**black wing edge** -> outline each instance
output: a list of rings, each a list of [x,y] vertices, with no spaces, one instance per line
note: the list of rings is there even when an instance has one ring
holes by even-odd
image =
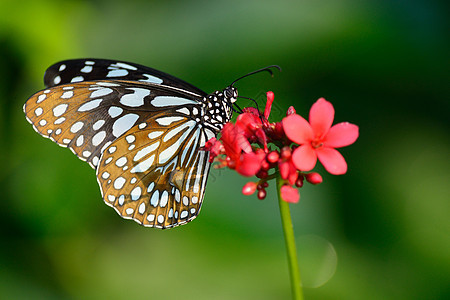
[[[44,83],[46,87],[51,87],[59,85],[71,83],[75,77],[79,77],[78,81],[113,80],[121,80],[144,81],[148,78],[147,74],[158,78],[162,80],[161,84],[170,86],[191,92],[205,97],[207,93],[187,82],[164,72],[148,67],[139,64],[118,60],[86,58],[81,59],[72,59],[60,61],[50,66],[46,71],[44,77]],[[118,70],[127,70],[126,75],[120,76],[107,77],[107,74],[112,70],[111,67]],[[81,70],[90,65],[93,69],[89,72],[82,72]],[[131,66],[137,69],[124,68],[120,66],[122,64]],[[92,64],[86,64],[86,62],[95,62]],[[55,80],[59,75],[59,80]]]

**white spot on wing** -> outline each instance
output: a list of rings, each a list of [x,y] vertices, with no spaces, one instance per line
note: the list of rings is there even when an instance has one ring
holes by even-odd
[[[100,120],[96,121],[93,125],[93,129],[96,130],[100,129],[103,126],[105,122],[104,120]]]
[[[53,122],[53,124],[58,125],[62,123],[67,119],[63,117],[60,118],[55,120],[55,122]]]
[[[120,103],[127,106],[134,107],[138,107],[144,105],[144,97],[150,95],[150,91],[149,89],[137,88],[128,88],[129,90],[133,90],[133,94],[127,94],[123,95],[120,99]]]
[[[132,173],[137,173],[141,172],[142,173],[147,171],[152,165],[154,161],[155,157],[154,153],[153,155],[152,155],[148,158],[135,166],[129,171]],[[149,187],[150,189],[150,186]]]
[[[137,186],[139,187],[136,187],[132,190],[130,196],[131,194],[131,199],[134,201],[138,200],[141,196],[142,191],[141,188],[142,187]]]
[[[118,159],[117,160],[115,164],[119,167],[123,167],[127,162],[127,158],[125,157],[121,157]]]
[[[78,82],[80,82],[84,80],[84,77],[81,76],[78,76],[74,77],[71,81],[71,83]]]
[[[156,142],[138,151],[133,159],[133,161],[138,161],[150,153],[158,148],[160,143],[159,141]]]
[[[152,131],[154,132],[150,132],[148,135],[149,139],[154,139],[158,137],[164,133],[164,131]]]
[[[47,96],[44,94],[42,94],[38,96],[38,100],[36,102],[37,104],[41,102],[46,99]]]
[[[113,90],[109,88],[101,88],[103,89],[95,90],[95,91],[91,93],[90,98],[94,98],[104,96],[109,94],[113,92]]]
[[[136,114],[130,114],[132,113],[124,115],[115,121],[112,127],[112,132],[115,137],[118,137],[133,127],[136,122],[139,118],[140,117]]]
[[[185,107],[182,108],[177,110],[177,112],[184,113],[182,114],[190,115],[190,113],[189,109],[188,109]]]
[[[156,96],[151,102],[152,106],[159,107],[176,106],[190,104],[198,104],[198,102],[196,101],[184,98],[171,96]]]
[[[166,163],[178,150],[181,144],[186,138],[187,135],[191,132],[193,127],[196,123],[195,121],[190,121],[185,124],[189,124],[189,127],[175,143],[168,147],[159,154],[159,163],[162,164]],[[167,133],[170,134],[170,133],[171,132]]]
[[[185,119],[184,117],[162,117],[155,120],[158,124],[163,126],[167,126],[175,122]]]
[[[150,200],[150,204],[155,207],[158,205],[159,197],[159,192],[157,189],[153,194]]]
[[[103,99],[97,99],[88,102],[80,106],[78,110],[80,112],[88,111],[97,108],[99,106],[102,100]]]
[[[112,64],[111,67],[118,67],[131,70],[137,70],[137,68],[128,64],[120,62],[115,63],[117,64]]]
[[[167,205],[168,201],[168,197],[169,195],[167,191],[165,189],[162,193],[160,201],[160,207],[165,207]]]
[[[38,116],[42,115],[43,111],[44,110],[40,107],[38,107],[37,109],[36,107],[35,114],[37,116]]]
[[[145,203],[141,203],[138,209],[138,211],[140,214],[144,214],[145,210]]]
[[[88,65],[85,66],[79,71],[85,73],[90,73],[93,69],[93,67]]]
[[[113,106],[109,108],[108,113],[112,118],[114,118],[120,115],[123,111],[123,109],[119,107]]]
[[[68,91],[64,92],[61,96],[61,98],[66,99],[67,99],[71,98],[74,94],[74,92],[72,91]]]
[[[178,126],[171,130],[163,137],[163,141],[166,142],[171,139],[179,133],[185,129],[189,127],[190,128],[194,126],[195,126],[196,122],[191,120],[192,121],[189,121],[180,126]]]
[[[75,123],[71,126],[70,132],[71,131],[72,133],[76,133],[83,127],[84,123],[80,121]]]
[[[206,152],[202,151],[200,153],[199,164],[198,162],[197,173],[195,179],[193,191],[195,192],[193,193],[198,193],[200,188],[200,184],[201,174],[203,163],[204,157]]]
[[[127,70],[119,69],[116,69],[109,71],[107,75],[105,76],[108,77],[120,77],[128,75],[128,71]]]
[[[143,79],[139,79],[138,81],[143,82],[148,82],[157,84],[161,84],[163,81],[163,80],[157,77],[147,74],[141,74],[147,78]]]
[[[85,136],[81,135],[77,138],[76,142],[76,146],[79,147],[84,143],[84,137]]]
[[[92,144],[95,146],[97,146],[102,143],[106,136],[106,132],[104,131],[100,131],[93,136],[92,140]]]
[[[53,115],[56,117],[58,117],[65,113],[66,110],[68,106],[68,104],[61,104],[53,108]]]
[[[120,188],[121,190],[124,185],[126,181],[125,178],[121,177],[119,177],[114,181],[114,185],[113,183],[115,189],[119,190]]]

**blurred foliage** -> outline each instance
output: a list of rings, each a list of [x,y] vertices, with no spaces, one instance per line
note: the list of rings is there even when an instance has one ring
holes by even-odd
[[[336,177],[325,175],[323,185],[302,187],[300,204],[291,206],[307,299],[450,299],[449,134],[449,60],[448,19],[445,2],[421,1],[236,1],[55,1],[18,1],[3,0],[0,5],[0,184],[3,194],[0,204],[0,296],[6,299],[34,298],[117,299],[143,298],[228,299],[288,299],[290,295],[285,253],[275,194],[272,189],[264,202],[239,194],[245,180],[226,170],[211,170],[202,213],[194,222],[176,229],[163,231],[144,228],[122,219],[102,202],[93,170],[70,153],[36,134],[23,116],[22,105],[31,94],[43,87],[42,77],[46,67],[59,60],[80,57],[114,58],[150,66],[178,76],[209,92],[223,88],[238,76],[267,65],[278,64],[284,69],[273,77],[256,75],[238,83],[240,94],[256,98],[263,106],[265,90],[273,90],[276,97],[272,120],[280,120],[289,105],[294,105],[300,114],[306,115],[312,103],[319,97],[326,97],[336,107],[336,122],[347,121],[360,125],[361,137],[354,146],[341,150],[349,165],[348,175]]]

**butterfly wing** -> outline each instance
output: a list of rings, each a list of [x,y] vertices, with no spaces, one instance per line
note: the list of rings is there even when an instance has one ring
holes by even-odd
[[[23,107],[28,120],[37,132],[64,147],[70,148],[79,158],[88,162],[92,167],[97,168],[97,176],[105,202],[116,209],[124,218],[131,218],[144,225],[163,228],[176,226],[194,219],[200,210],[209,167],[209,153],[201,150],[207,140],[215,135],[213,131],[201,125],[200,121],[203,102],[197,96],[164,86],[145,82],[114,80],[106,81],[90,81],[59,85],[39,92],[32,96]]]
[[[56,63],[47,69],[44,76],[44,82],[47,87],[52,87],[58,85],[84,81],[107,80],[127,80],[143,82],[147,82],[153,84],[165,85],[202,96],[207,95],[202,90],[184,81],[169,74],[144,66],[138,64],[120,61],[101,59],[74,59],[72,60],[67,60]]]
[[[132,219],[145,226],[161,228],[169,228],[189,222],[196,217],[200,210],[210,165],[209,160],[209,152],[200,150],[206,139],[202,128],[196,125],[195,120],[187,120],[187,116],[159,114],[135,126],[109,146],[103,153],[97,171],[97,176],[104,200],[106,204],[113,207],[122,217]]]

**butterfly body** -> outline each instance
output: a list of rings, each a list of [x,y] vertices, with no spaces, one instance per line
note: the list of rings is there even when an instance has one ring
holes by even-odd
[[[209,153],[203,149],[206,141],[215,136],[232,117],[232,104],[236,101],[237,91],[232,85],[208,95],[200,89],[166,73],[132,63],[93,59],[80,59],[60,62],[50,67],[45,73],[44,80],[47,88],[31,96],[25,104],[24,109],[27,119],[38,133],[64,147],[68,148],[81,159],[87,162],[95,169],[104,202],[115,209],[123,218],[132,219],[146,227],[168,228],[187,223],[197,216],[201,207],[210,166]]]

